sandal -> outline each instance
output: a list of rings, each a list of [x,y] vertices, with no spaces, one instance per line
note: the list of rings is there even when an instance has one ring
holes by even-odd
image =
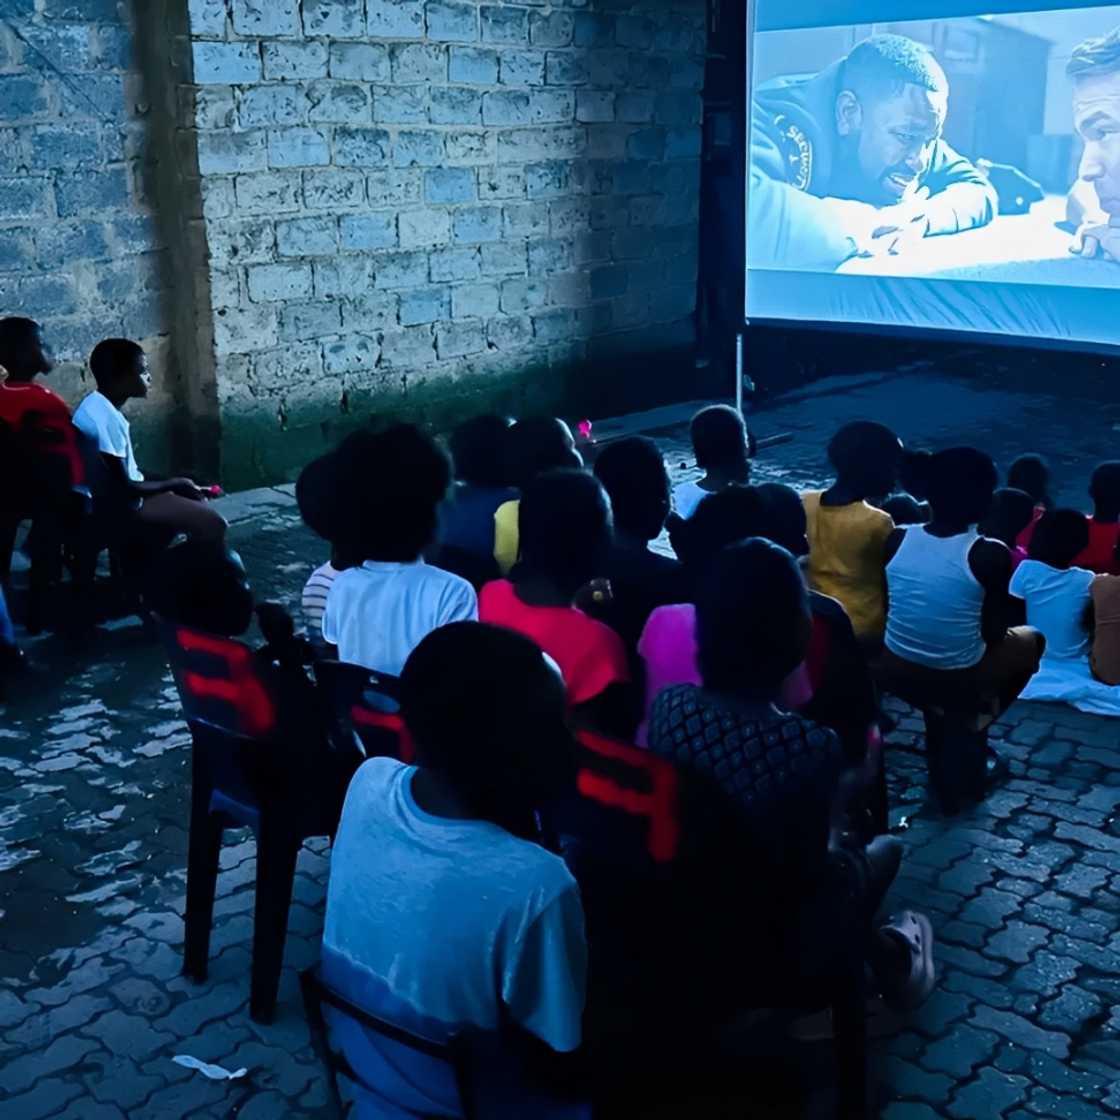
[[[896,940],[904,946],[910,956],[910,967],[907,975],[898,982],[883,985],[883,999],[893,1010],[910,1011],[921,1005],[930,996],[936,984],[936,970],[933,959],[933,935],[931,923],[925,915],[912,911],[904,911],[881,927],[879,931]]]

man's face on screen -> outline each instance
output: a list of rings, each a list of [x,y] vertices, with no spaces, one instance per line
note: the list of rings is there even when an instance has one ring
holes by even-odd
[[[1075,125],[1086,145],[1080,166],[1080,177],[1094,186],[1102,208],[1113,218],[1120,218],[1120,71],[1087,76],[1076,82],[1074,102]]]
[[[875,97],[868,94],[856,99],[851,112],[837,114],[841,137],[847,136],[841,150],[851,162],[849,173],[855,172],[862,187],[863,200],[879,206],[902,203],[917,190],[921,179],[930,166],[934,145],[941,134],[947,111],[948,95],[908,84],[900,90],[889,90]]]

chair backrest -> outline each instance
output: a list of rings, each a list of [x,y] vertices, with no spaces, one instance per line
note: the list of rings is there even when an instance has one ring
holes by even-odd
[[[453,1072],[464,1120],[474,1120],[476,1115],[475,1100],[470,1077],[470,1048],[463,1036],[452,1035],[443,1043],[415,1034],[376,1016],[348,1000],[324,982],[318,966],[300,973],[300,986],[315,1048],[332,1073],[342,1073],[351,1080],[363,1085],[376,1096],[377,1086],[367,1085],[341,1054],[330,1046],[323,1011],[325,1005],[362,1027],[419,1055],[446,1063]]]
[[[254,653],[246,644],[235,639],[211,634],[170,623],[162,623],[161,632],[188,722],[204,723],[244,738],[258,740],[275,738],[280,732],[279,705]]]
[[[314,669],[316,680],[324,696],[328,723],[328,735],[336,753],[347,754],[357,738],[363,757],[393,757],[410,764],[414,759],[414,750],[400,714],[398,678],[344,662],[325,660],[316,662]]]

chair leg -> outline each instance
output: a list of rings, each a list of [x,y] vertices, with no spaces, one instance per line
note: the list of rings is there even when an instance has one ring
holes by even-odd
[[[208,785],[199,781],[197,773],[193,783],[188,862],[183,973],[199,982],[207,977],[211,930],[223,828],[222,816],[209,812],[211,792]]]
[[[262,825],[257,841],[257,864],[250,1005],[250,1015],[255,1021],[266,1023],[273,1019],[287,933],[288,918],[297,858],[302,840],[278,829],[275,833],[266,825]]]
[[[868,1106],[867,1046],[862,962],[852,963],[849,975],[843,982],[834,999],[833,1010],[837,1072],[837,1120],[868,1120]]]

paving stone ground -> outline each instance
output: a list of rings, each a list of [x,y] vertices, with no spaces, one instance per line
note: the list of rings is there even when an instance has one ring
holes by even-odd
[[[180,977],[190,743],[166,665],[139,628],[125,625],[101,631],[79,652],[50,637],[30,646],[48,672],[0,711],[0,1113],[7,1120],[161,1120],[168,1117],[329,1117],[325,1078],[311,1052],[295,972],[316,960],[329,858],[327,840],[310,841],[301,853],[276,1022],[258,1027],[246,1014],[254,864],[252,837],[231,833],[223,850],[209,980],[200,986]],[[918,907],[931,915],[938,938],[939,985],[931,1000],[876,1046],[877,1083],[884,1120],[1090,1118],[1120,1115],[1120,773],[1115,765],[1118,724],[1058,706],[1021,703],[996,727],[992,743],[1010,759],[1011,779],[971,813],[948,821],[926,804],[921,722],[901,704],[888,752],[893,819],[908,852],[889,905]],[[920,374],[820,384],[757,415],[759,434],[792,431],[797,439],[761,460],[759,475],[808,485],[824,478],[823,442],[839,422],[862,415],[884,419],[910,438],[935,446],[982,439],[1005,460],[1020,450],[1042,448],[1056,460],[1060,498],[1080,501],[1092,463],[1107,456],[1114,437],[1109,414],[1001,385],[974,385]],[[294,604],[304,577],[323,549],[298,523],[288,487],[236,497],[234,535],[259,594]],[[171,1062],[176,1053],[251,1071],[234,1083],[214,1083]],[[681,431],[661,433],[678,476],[689,456]],[[696,1104],[677,1115],[758,1117],[753,1106],[734,1111]]]

